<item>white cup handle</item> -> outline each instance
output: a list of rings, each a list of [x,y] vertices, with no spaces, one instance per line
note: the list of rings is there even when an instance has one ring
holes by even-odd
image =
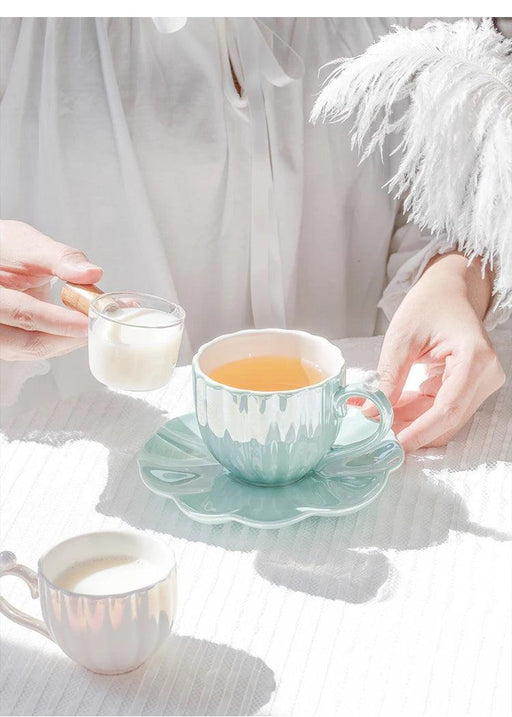
[[[17,563],[15,555],[9,551],[4,551],[0,553],[0,578],[8,575],[12,575],[21,578],[28,586],[33,599],[39,599],[38,579],[36,573],[29,568]],[[52,638],[45,623],[41,620],[31,616],[21,611],[12,605],[4,598],[0,596],[0,613],[17,623],[23,626],[36,631],[50,639]]]

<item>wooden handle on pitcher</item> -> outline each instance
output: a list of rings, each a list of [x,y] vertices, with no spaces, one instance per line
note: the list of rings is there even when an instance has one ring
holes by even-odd
[[[88,315],[89,307],[92,301],[104,292],[95,285],[81,285],[69,283],[65,283],[61,291],[61,300],[65,305],[86,315]]]

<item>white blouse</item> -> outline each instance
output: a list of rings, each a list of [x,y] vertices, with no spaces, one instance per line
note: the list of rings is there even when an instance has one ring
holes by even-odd
[[[361,165],[343,125],[310,126],[307,119],[326,72],[318,69],[335,58],[359,54],[404,18],[272,19],[41,19],[4,19],[0,21],[1,117],[0,140],[0,196],[2,217],[24,220],[55,239],[79,248],[104,269],[103,290],[139,290],[168,297],[183,305],[188,315],[180,362],[187,362],[200,344],[222,333],[250,327],[280,326],[304,329],[335,340],[348,336],[369,336],[386,328],[378,307],[389,317],[430,257],[445,246],[404,221],[396,202],[383,188],[398,158],[372,156]],[[52,361],[51,381],[60,394],[84,388],[88,378],[86,353],[82,352]],[[243,91],[240,97],[233,80],[234,72]]]

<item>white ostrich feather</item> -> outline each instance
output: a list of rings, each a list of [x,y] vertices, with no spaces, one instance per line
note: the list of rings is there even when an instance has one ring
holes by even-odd
[[[512,41],[504,38],[495,31],[490,21],[461,20],[455,23],[433,22],[418,30],[397,28],[358,57],[341,59],[329,77],[313,109],[311,120],[345,121],[352,117],[352,144],[362,152],[362,161],[377,148],[382,153],[386,137],[396,135],[398,144],[394,151],[401,153],[398,169],[386,186],[399,197],[403,197],[408,219],[437,236],[446,235],[447,242],[472,258],[477,255],[496,269],[495,292],[506,305],[512,306]]]

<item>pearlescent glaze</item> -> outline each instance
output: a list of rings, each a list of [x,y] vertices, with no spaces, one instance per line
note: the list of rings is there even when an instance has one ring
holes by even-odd
[[[245,393],[230,393],[222,387],[212,385],[196,374],[195,381],[196,404],[199,427],[203,439],[214,457],[235,475],[255,484],[266,485],[283,485],[299,479],[313,468],[331,447],[339,430],[340,418],[332,409],[335,394],[339,387],[339,377],[331,379],[323,384],[310,387],[288,394],[275,394],[261,395]]]
[[[209,450],[219,463],[236,476],[254,485],[281,486],[297,481],[317,466],[331,448],[346,412],[345,401],[352,396],[368,398],[377,405],[381,417],[373,436],[341,450],[344,455],[350,450],[355,454],[369,450],[381,440],[392,425],[392,408],[382,392],[371,392],[364,386],[345,387],[345,362],[339,349],[325,339],[304,332],[274,329],[238,332],[220,337],[201,347],[193,360],[193,381],[196,412],[200,433]],[[266,356],[272,354],[307,360],[318,367],[326,377],[322,382],[295,390],[267,392],[238,389],[217,382],[210,378],[211,372],[229,360],[236,361],[248,356]]]
[[[391,430],[377,446],[366,454],[356,457],[349,455],[342,458],[336,450],[329,451],[320,470],[313,471],[301,480],[282,488],[259,487],[236,479],[214,459],[202,439],[195,415],[189,414],[170,420],[145,444],[138,456],[141,478],[147,488],[158,495],[172,499],[187,516],[199,522],[214,524],[235,521],[255,528],[279,528],[301,521],[311,516],[341,516],[359,511],[374,501],[384,489],[390,473],[403,463],[403,452]],[[350,408],[336,439],[336,447],[369,437],[375,430],[374,422],[366,418],[356,409]]]
[[[177,607],[176,571],[172,550],[146,535],[120,531],[107,531],[80,535],[60,543],[46,553],[39,561],[37,574],[25,566],[17,564],[15,556],[7,551],[0,554],[0,576],[13,575],[21,578],[28,584],[33,598],[40,598],[43,621],[22,612],[4,600],[0,600],[0,611],[12,620],[53,640],[72,659],[93,672],[104,674],[118,674],[130,671],[140,666],[160,647],[169,635]],[[126,592],[119,589],[119,585],[107,594],[93,595],[67,590],[56,585],[59,578],[73,564],[118,556],[122,551],[136,559],[148,560],[158,569],[145,577],[143,586]]]
[[[142,664],[159,648],[170,633],[176,606],[175,570],[168,579],[152,587],[131,592],[123,596],[94,598],[60,591],[43,579],[38,580],[43,618],[48,627],[52,638],[70,658],[92,671],[103,674],[119,674],[133,670]]]

